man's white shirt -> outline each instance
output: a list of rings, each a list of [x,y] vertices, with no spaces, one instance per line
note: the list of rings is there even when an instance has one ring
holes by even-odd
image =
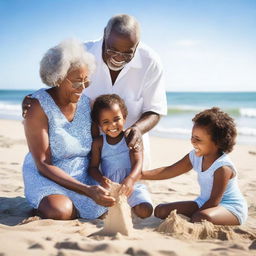
[[[91,78],[91,83],[89,87],[84,90],[85,94],[93,100],[100,95],[105,94],[112,94],[114,93],[120,96],[125,102],[128,109],[128,114],[125,126],[127,128],[134,124],[140,117],[144,113],[150,111],[163,115],[167,115],[167,107],[165,87],[165,83],[163,73],[163,69],[158,56],[154,51],[142,43],[140,42],[137,47],[135,54],[132,60],[122,69],[113,86],[109,70],[102,58],[102,38],[101,40],[86,42],[85,44],[86,50],[94,55],[96,62],[96,69]],[[149,154],[149,145],[148,134],[144,134],[143,137],[145,156]]]

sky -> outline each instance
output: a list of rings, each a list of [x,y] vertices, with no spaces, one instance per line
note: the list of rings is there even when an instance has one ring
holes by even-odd
[[[158,53],[163,63],[166,79],[166,91],[256,91],[256,0],[137,0],[126,1],[116,0],[48,0],[39,1],[35,0],[0,0],[0,89],[38,89],[43,86],[39,76],[39,63],[44,53],[50,48],[66,38],[75,37],[83,41],[98,39],[102,37],[104,28],[109,18],[116,14],[124,13],[132,15],[138,20],[141,26],[141,41],[151,47]]]

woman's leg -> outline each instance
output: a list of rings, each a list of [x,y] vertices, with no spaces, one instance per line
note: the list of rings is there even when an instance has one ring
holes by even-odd
[[[228,210],[222,206],[219,205],[219,206],[197,211],[192,217],[192,222],[201,222],[202,220],[206,220],[214,224],[219,225],[240,225],[238,218],[234,215]]]
[[[139,217],[142,218],[146,218],[151,216],[153,211],[153,207],[150,203],[144,202],[146,203],[142,203],[137,205],[133,207],[132,208],[133,212]]]
[[[180,201],[182,202],[177,202],[164,204],[160,204],[155,208],[154,213],[155,217],[162,219],[163,219],[167,218],[171,211],[175,210],[176,209],[178,214],[182,214],[187,216],[190,217],[199,209],[197,203],[193,201]]]
[[[45,197],[44,197],[41,201],[38,208],[38,213],[40,217],[47,219],[64,220],[68,220],[75,219],[77,216],[77,212],[72,202],[67,196],[61,195],[50,195]]]

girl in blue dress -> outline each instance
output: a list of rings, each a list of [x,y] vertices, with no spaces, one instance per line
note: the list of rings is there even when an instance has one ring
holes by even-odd
[[[138,150],[128,148],[124,135],[123,129],[127,115],[127,109],[123,100],[117,94],[109,94],[100,96],[95,100],[92,111],[92,118],[94,122],[98,124],[103,134],[94,140],[92,146],[92,152],[89,170],[90,175],[100,184],[107,189],[109,184],[112,181],[122,184],[120,191],[120,193],[124,193],[128,198],[128,203],[132,208],[133,212],[139,217],[144,218],[151,216],[153,210],[151,198],[144,184],[135,183],[139,180],[142,171],[143,155],[142,149]],[[101,165],[101,172],[99,168]]]
[[[232,151],[237,133],[234,121],[230,116],[222,111],[218,108],[214,108],[203,111],[196,115],[193,119],[194,125],[192,131],[191,143],[195,149],[179,161],[172,165],[155,169],[147,172],[143,172],[142,179],[153,180],[161,180],[175,177],[189,171],[193,168],[198,173],[198,180],[200,187],[200,195],[193,201],[186,201],[163,204],[158,205],[155,209],[154,213],[156,217],[163,219],[167,217],[175,208],[179,214],[183,214],[191,218],[192,222],[199,222],[205,219],[217,225],[236,225],[244,223],[247,217],[247,204],[239,189],[237,181],[238,172],[234,165],[227,154]]]

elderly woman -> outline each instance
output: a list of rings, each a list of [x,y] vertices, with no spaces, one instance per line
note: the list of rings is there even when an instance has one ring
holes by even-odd
[[[83,90],[89,85],[89,78],[95,66],[93,56],[84,50],[83,44],[75,40],[68,40],[48,50],[40,64],[40,73],[42,81],[52,88],[46,89],[42,89],[34,93],[31,107],[28,111],[24,123],[25,132],[30,153],[26,155],[23,166],[23,175],[25,187],[25,195],[29,203],[37,210],[39,215],[44,218],[59,219],[63,220],[76,218],[78,216],[89,219],[93,219],[101,216],[106,211],[105,207],[112,206],[115,200],[109,196],[109,192],[102,187],[97,185],[89,176],[87,171],[92,140],[91,133],[91,124],[89,99],[86,95],[82,94]]]

